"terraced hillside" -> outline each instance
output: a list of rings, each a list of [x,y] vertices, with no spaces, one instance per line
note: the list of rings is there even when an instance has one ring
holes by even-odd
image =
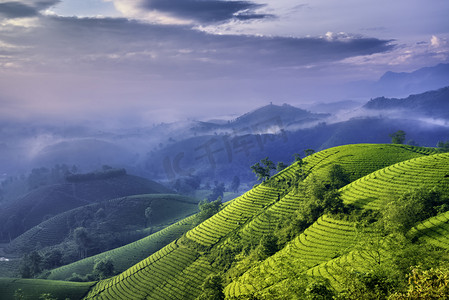
[[[341,273],[342,267],[363,270],[369,270],[375,262],[372,255],[365,251],[354,251],[361,241],[369,239],[369,231],[358,232],[356,222],[335,220],[325,215],[312,225],[280,251],[226,286],[225,293],[227,297],[238,297],[245,294],[250,294],[268,289],[273,285],[279,284],[287,278],[279,277],[280,269],[287,264],[293,269],[300,270],[305,274],[325,277],[338,285],[337,274]],[[445,188],[449,187],[449,153],[443,153],[413,159],[398,163],[374,172],[351,183],[340,190],[344,201],[365,208],[377,210],[381,209],[389,202],[411,190],[425,187],[432,188],[438,187]],[[449,213],[444,213],[419,224],[411,233],[422,240],[442,248],[448,248],[449,228],[446,223],[449,219]],[[260,277],[271,276],[279,279],[274,283],[264,285],[260,283]]]
[[[267,184],[260,185],[241,196],[235,199],[214,216],[188,232],[185,237],[179,240],[177,244],[179,248],[189,248],[191,253],[199,252],[207,253],[209,249],[216,247],[227,241],[227,237],[234,233],[239,232],[261,235],[266,232],[270,231],[268,222],[264,219],[269,215],[281,217],[291,214],[295,211],[295,207],[300,199],[292,193],[295,175],[299,168],[297,163],[274,176]],[[319,152],[305,159],[307,170],[317,178],[325,177],[332,164],[338,163],[351,172],[351,178],[358,178],[378,169],[400,161],[423,156],[433,153],[433,150],[407,146],[387,145],[348,145],[334,148]],[[120,276],[106,283],[102,283],[91,292],[86,299],[92,299],[104,297],[114,299],[111,288],[127,290]],[[147,259],[148,263],[139,265],[142,269],[136,266],[132,270],[130,277],[139,272],[146,272],[147,268],[153,270],[153,275],[170,281],[172,276],[177,276],[175,272],[171,274],[159,273],[157,267],[152,265],[157,261],[152,255]],[[201,256],[194,255],[189,258],[183,258],[183,263],[178,263],[169,250],[164,248],[163,257],[169,260],[171,264],[179,266],[178,273],[184,272],[190,265],[194,265]],[[166,299],[181,298],[187,295],[174,292],[170,296],[158,294],[162,288],[157,286],[147,291],[143,286],[139,288],[143,295],[151,297]],[[324,257],[333,256],[342,249],[338,247]],[[195,289],[191,296],[198,294],[198,289]],[[349,234],[354,241],[354,233]],[[208,273],[202,275],[204,280]],[[317,230],[312,227],[309,231]],[[342,235],[348,233],[343,230]],[[184,263],[190,259],[190,263]],[[384,159],[379,160],[379,156]]]
[[[419,239],[431,244],[445,249],[449,249],[449,212],[430,218],[419,224],[411,230],[410,234],[420,238]]]
[[[287,278],[288,274],[285,273],[286,265],[297,272],[305,272],[307,269],[328,261],[347,253],[353,247],[357,244],[360,238],[359,233],[356,229],[355,224],[351,222],[334,219],[327,215],[324,215],[311,226],[307,228],[304,232],[291,242],[283,249],[248,271],[225,287],[224,292],[227,297],[237,297],[250,294],[268,287]],[[260,281],[261,277],[271,277],[273,281],[264,282]]]
[[[257,252],[262,246],[262,240],[276,231],[283,220],[295,217],[308,199],[301,191],[302,187],[310,185],[317,181],[327,181],[332,165],[339,164],[348,175],[351,183],[340,190],[343,200],[360,208],[368,207],[379,209],[394,196],[399,196],[410,188],[436,185],[445,186],[449,185],[449,154],[439,154],[433,149],[399,145],[384,145],[360,144],[336,147],[316,153],[304,159],[305,164],[295,163],[270,179],[223,206],[219,212],[172,242],[115,277],[100,281],[91,289],[84,299],[193,299],[205,292],[201,286],[209,276],[218,273],[223,276],[223,290],[227,298],[240,297],[278,290],[287,289],[292,279],[304,278],[309,275],[325,277],[336,282],[334,274],[338,268],[356,263],[370,262],[365,252],[359,251],[360,241],[372,236],[370,226],[360,230],[360,223],[328,214],[321,214],[311,225],[280,249],[266,258],[257,258]],[[362,201],[363,193],[357,197],[357,191],[365,187],[370,194],[370,201]],[[376,180],[382,180],[384,189],[389,188],[389,193],[384,190],[373,191]],[[445,235],[441,222],[435,225],[435,230]],[[305,180],[298,186],[298,179],[305,174]],[[426,240],[424,232],[418,239]],[[397,170],[403,174],[391,176]],[[227,259],[230,264],[220,264]],[[236,265],[241,269],[233,269]]]
[[[360,207],[372,209],[381,209],[385,204],[404,193],[412,189],[424,186],[432,187],[437,186],[447,186],[449,183],[449,174],[448,167],[449,153],[440,154],[413,159],[398,163],[374,172],[367,176],[355,181],[341,189],[342,197],[345,202],[353,204]]]

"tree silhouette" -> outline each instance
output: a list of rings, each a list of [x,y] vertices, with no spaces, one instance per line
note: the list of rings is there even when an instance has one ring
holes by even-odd
[[[390,136],[392,140],[391,139],[392,144],[403,144],[405,142],[405,138],[406,134],[403,130],[399,130],[389,135]]]

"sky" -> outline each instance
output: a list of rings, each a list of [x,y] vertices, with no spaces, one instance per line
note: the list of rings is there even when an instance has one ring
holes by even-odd
[[[376,80],[387,71],[407,72],[449,61],[449,0],[339,0],[298,1],[294,0],[74,0],[0,0],[0,120],[28,122],[39,120],[50,122],[109,122],[118,126],[140,126],[196,118],[204,119],[243,113],[269,103],[288,103],[299,106],[317,102],[329,102],[348,99],[344,88],[348,83],[366,80]]]

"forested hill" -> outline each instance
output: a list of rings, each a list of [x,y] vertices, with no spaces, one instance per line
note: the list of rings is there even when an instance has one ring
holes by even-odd
[[[79,295],[89,290],[83,299],[301,299],[305,297],[312,299],[388,299],[418,299],[417,291],[423,295],[436,295],[449,297],[447,273],[449,261],[449,225],[449,153],[443,153],[431,148],[386,144],[357,144],[337,147],[318,152],[296,162],[239,197],[221,206],[216,202],[202,206],[198,218],[201,223],[147,258],[114,277],[99,281],[89,289],[88,283],[70,286],[72,295]],[[50,287],[53,281],[0,281],[0,291],[11,294],[15,289],[34,284],[34,293],[49,291],[54,295],[67,297],[62,288]],[[413,274],[415,280],[413,289],[408,286],[407,274]],[[200,217],[208,216],[215,210],[215,214],[203,221]]]
[[[371,100],[363,107],[367,109],[386,110],[400,110],[414,113],[415,115],[428,116],[426,117],[449,119],[449,86],[433,91],[429,91],[421,94],[411,95],[409,97],[400,99],[394,98],[390,98],[380,97]]]

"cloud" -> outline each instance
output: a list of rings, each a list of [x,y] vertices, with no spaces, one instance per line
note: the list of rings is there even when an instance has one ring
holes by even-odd
[[[224,111],[233,105],[246,105],[244,109],[251,109],[254,105],[250,102],[286,94],[290,99],[306,93],[300,84],[305,72],[310,72],[306,67],[312,64],[324,66],[348,57],[386,52],[395,47],[391,41],[339,34],[335,38],[317,37],[300,38],[275,36],[233,35],[216,35],[193,29],[190,25],[172,25],[152,24],[121,18],[83,18],[40,15],[38,27],[12,27],[0,31],[0,47],[7,51],[4,58],[0,57],[0,62],[14,67],[12,71],[5,68],[0,68],[0,92],[8,98],[19,99],[8,115],[30,116],[46,115],[75,118],[99,115],[103,118],[148,112],[155,119],[166,117],[153,112],[166,109],[194,115],[204,110],[222,105]],[[320,74],[320,82],[326,81]]]
[[[373,54],[348,57],[339,62],[339,63],[351,65],[355,67],[357,66],[365,69],[369,67],[373,74],[376,74],[375,69],[379,69],[378,74],[380,75],[386,70],[399,72],[408,71],[412,71],[424,67],[441,63],[447,63],[449,56],[449,49],[447,41],[447,37],[432,35],[429,40],[417,42],[410,44],[402,44],[395,47],[389,51],[373,53]],[[405,65],[408,69],[403,69]]]
[[[139,0],[131,3],[123,0],[113,0],[115,7],[125,15],[133,18],[144,19],[150,22],[156,23],[173,24],[206,24],[226,22],[232,20],[241,20],[245,21],[255,19],[263,19],[273,17],[273,15],[258,13],[255,11],[267,5],[258,4],[248,1],[232,1],[210,0]]]
[[[43,65],[50,70],[54,68],[79,68],[111,70],[121,72],[125,70],[160,76],[192,77],[227,76],[233,74],[260,74],[260,71],[273,71],[280,68],[289,68],[344,59],[348,57],[389,51],[393,46],[390,41],[338,34],[338,38],[313,37],[305,38],[253,36],[245,35],[215,35],[192,29],[188,26],[148,24],[116,18],[83,18],[46,16],[41,19],[40,26],[30,30],[17,31],[14,35],[0,34],[0,40],[11,45],[33,46],[16,53],[17,63],[24,62],[24,69],[33,69]]]
[[[7,18],[17,18],[30,17],[34,16],[38,14],[38,11],[33,7],[23,4],[19,2],[3,2],[5,3],[0,3],[0,14]]]
[[[8,19],[23,18],[35,17],[35,16],[39,15],[39,11],[45,9],[54,5],[60,2],[60,0],[44,0],[40,1],[12,1],[0,3],[0,15]]]

